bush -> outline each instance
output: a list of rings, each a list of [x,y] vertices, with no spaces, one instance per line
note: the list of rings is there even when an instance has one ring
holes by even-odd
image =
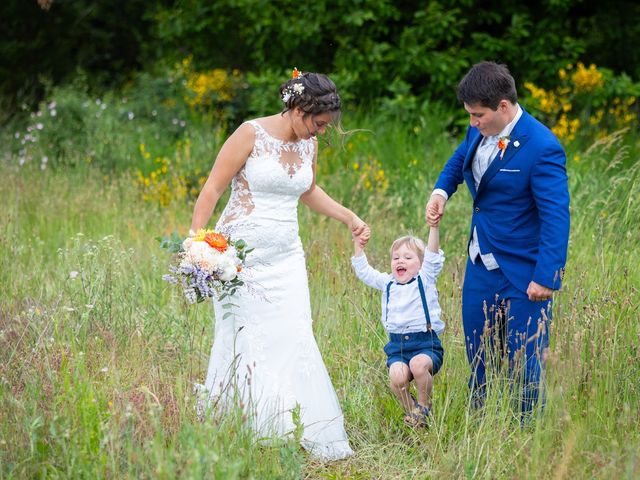
[[[569,64],[558,70],[559,85],[547,90],[537,86],[531,82],[525,82],[525,87],[529,94],[527,105],[539,118],[549,126],[560,140],[568,144],[574,141],[590,142],[593,138],[602,138],[616,130],[638,128],[638,104],[637,99],[640,92],[640,82],[634,82],[626,75],[615,76],[610,69],[599,68],[592,64],[588,67],[579,62],[575,65]]]

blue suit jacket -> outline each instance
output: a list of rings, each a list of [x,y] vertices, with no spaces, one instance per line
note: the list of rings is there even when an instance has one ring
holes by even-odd
[[[569,199],[565,152],[557,139],[547,127],[523,110],[522,116],[512,130],[509,143],[501,159],[499,153],[487,169],[476,191],[471,166],[476,149],[483,136],[475,127],[469,127],[465,139],[459,146],[446,164],[435,185],[451,196],[462,181],[466,181],[473,200],[473,206],[470,235],[477,228],[478,239],[482,253],[492,253],[506,277],[515,287],[525,292],[531,280],[550,288],[559,290],[566,260],[569,232]]]

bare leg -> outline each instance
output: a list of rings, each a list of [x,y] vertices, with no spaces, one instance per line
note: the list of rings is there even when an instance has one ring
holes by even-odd
[[[389,369],[390,387],[391,389],[407,412],[413,408],[413,403],[410,397],[409,388],[409,384],[412,378],[411,370],[407,365],[402,362],[393,362]]]
[[[431,397],[433,382],[433,377],[431,373],[433,369],[433,363],[431,358],[425,354],[419,354],[412,358],[409,364],[409,367],[412,375],[415,380],[418,399],[418,404],[431,408]]]

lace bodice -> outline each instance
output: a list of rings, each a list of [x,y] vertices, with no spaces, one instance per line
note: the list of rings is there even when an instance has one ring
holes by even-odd
[[[245,226],[259,226],[274,220],[297,222],[297,203],[299,198],[311,185],[313,174],[312,166],[316,147],[314,139],[302,139],[295,142],[287,142],[271,136],[256,120],[247,122],[255,128],[255,141],[254,146],[244,166],[234,177],[231,184],[231,195],[216,227],[218,231],[236,230]]]

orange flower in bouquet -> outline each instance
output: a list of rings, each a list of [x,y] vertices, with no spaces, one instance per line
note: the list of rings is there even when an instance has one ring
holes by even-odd
[[[228,246],[228,242],[226,238],[222,235],[218,233],[214,232],[209,232],[204,237],[204,241],[212,247],[222,253],[226,250]]]

